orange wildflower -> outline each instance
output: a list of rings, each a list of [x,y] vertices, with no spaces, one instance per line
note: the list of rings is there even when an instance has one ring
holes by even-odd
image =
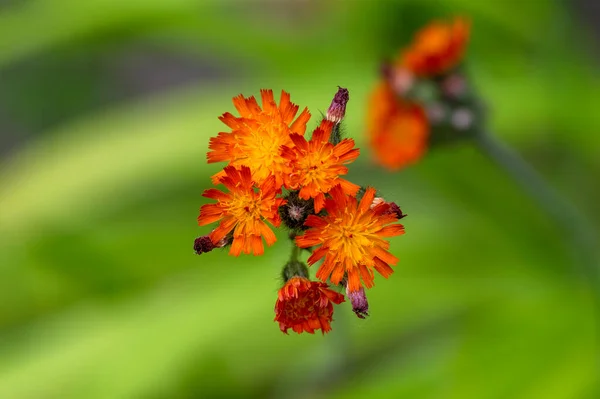
[[[325,202],[325,195],[335,186],[340,184],[345,194],[354,195],[359,190],[359,186],[339,177],[348,173],[348,168],[343,165],[353,162],[359,155],[359,149],[353,148],[355,144],[353,139],[345,139],[335,146],[329,142],[334,122],[323,120],[313,133],[311,140],[307,141],[304,137],[298,134],[292,134],[291,138],[295,147],[282,146],[282,156],[290,161],[293,169],[287,180],[286,186],[294,190],[300,188],[299,197],[305,200],[314,197],[314,207],[316,213],[320,212]]]
[[[315,330],[321,329],[323,334],[331,330],[330,324],[332,320],[333,312],[333,303],[338,304],[344,302],[344,296],[328,288],[327,284],[320,282],[311,281],[306,278],[296,276],[288,280],[278,293],[278,299],[275,306],[275,321],[279,322],[280,330],[287,334],[287,330],[290,328],[297,333],[307,332],[313,334]]]
[[[300,107],[290,102],[290,94],[282,91],[279,106],[275,102],[272,90],[261,90],[262,104],[262,110],[253,96],[245,99],[242,94],[232,100],[241,117],[236,117],[230,113],[225,113],[219,119],[233,130],[229,132],[222,132],[210,139],[207,157],[209,163],[227,161],[229,165],[237,166],[246,165],[251,169],[252,177],[257,184],[264,182],[272,173],[275,177],[275,182],[278,187],[282,186],[284,176],[288,174],[290,170],[287,160],[281,156],[280,149],[282,145],[293,145],[289,134],[294,133],[304,135],[310,115],[308,109],[304,109],[298,117],[293,121]],[[213,184],[218,184],[220,178],[225,175],[222,171],[213,176]]]
[[[398,259],[388,252],[390,243],[382,238],[404,234],[404,227],[400,224],[390,224],[397,221],[395,214],[389,211],[390,205],[386,203],[381,203],[371,208],[375,195],[375,189],[368,188],[360,202],[354,197],[346,195],[339,184],[329,192],[331,198],[326,199],[325,206],[328,215],[321,217],[310,214],[304,225],[310,227],[303,236],[296,236],[296,244],[301,248],[319,246],[308,259],[310,266],[325,257],[324,261],[315,276],[324,282],[329,278],[332,284],[339,284],[347,273],[347,287],[350,292],[358,291],[362,287],[361,278],[367,288],[373,287],[373,269],[386,278],[393,272],[390,266],[397,263]]]
[[[403,53],[401,60],[401,65],[407,68],[416,75],[422,77],[439,75],[445,72],[459,63],[463,56],[469,36],[470,30],[470,24],[466,19],[460,18],[456,18],[451,22],[435,21],[426,26],[415,35],[415,39],[411,46]]]
[[[374,152],[376,162],[392,170],[396,170],[408,164],[418,161],[426,152],[429,136],[429,125],[425,111],[420,105],[399,100],[388,82],[383,81],[375,90],[370,100],[368,111],[367,127],[371,146]]]
[[[264,221],[267,220],[276,227],[280,224],[278,208],[285,201],[275,196],[281,191],[275,184],[275,179],[272,175],[264,181],[256,192],[250,169],[246,166],[242,166],[240,171],[231,165],[224,169],[225,176],[220,180],[231,193],[225,193],[217,189],[209,189],[202,193],[204,197],[218,200],[216,204],[205,204],[201,208],[197,223],[201,226],[223,219],[217,228],[208,235],[215,245],[233,231],[233,239],[230,251],[231,255],[238,256],[242,253],[260,255],[264,253],[262,236],[269,246],[276,242],[276,236]]]

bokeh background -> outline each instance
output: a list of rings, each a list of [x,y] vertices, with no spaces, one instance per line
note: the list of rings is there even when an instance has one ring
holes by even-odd
[[[548,218],[508,175],[468,143],[432,151],[421,163],[396,174],[374,167],[364,136],[365,106],[378,74],[380,59],[393,56],[418,28],[434,17],[469,16],[474,24],[466,68],[491,110],[490,129],[512,145],[596,226],[600,225],[600,114],[599,41],[600,8],[595,0],[568,2],[545,0],[332,1],[54,0],[12,0],[0,5],[0,398],[144,398],[500,398],[599,398],[598,338],[589,276],[578,273],[565,231]],[[357,320],[347,303],[337,307],[331,334],[283,335],[272,320],[280,270],[291,249],[285,235],[261,257],[230,257],[220,250],[197,257],[192,250],[193,239],[210,231],[195,224],[203,190],[210,186],[209,176],[224,165],[206,165],[207,140],[225,128],[216,117],[233,109],[231,98],[239,93],[258,95],[260,87],[292,92],[292,102],[311,108],[314,128],[339,85],[350,89],[346,128],[363,149],[349,176],[356,183],[374,185],[406,211],[406,235],[392,240],[392,252],[402,258],[390,280],[378,279],[369,294],[371,318]]]

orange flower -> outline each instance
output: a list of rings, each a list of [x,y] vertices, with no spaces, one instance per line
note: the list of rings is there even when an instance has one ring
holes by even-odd
[[[299,197],[305,200],[314,198],[315,213],[320,212],[325,202],[325,196],[334,186],[340,184],[345,194],[354,195],[361,187],[338,176],[348,174],[348,169],[344,164],[353,162],[359,155],[359,149],[354,149],[354,139],[345,139],[335,146],[329,142],[334,122],[323,120],[320,125],[313,133],[311,140],[307,141],[302,135],[292,134],[291,138],[295,147],[282,146],[282,156],[290,161],[293,168],[287,179],[286,186],[294,190],[300,188]]]
[[[220,180],[231,193],[225,193],[217,189],[209,189],[202,193],[204,197],[218,200],[216,204],[205,204],[201,208],[197,223],[201,226],[223,219],[217,228],[212,231],[209,236],[213,243],[217,244],[233,230],[233,239],[230,254],[238,257],[242,251],[246,254],[262,255],[264,252],[262,239],[263,235],[268,246],[276,243],[276,236],[263,220],[268,221],[276,227],[280,224],[278,212],[278,207],[283,204],[284,200],[276,197],[280,190],[275,184],[275,179],[272,175],[260,185],[257,192],[254,188],[250,170],[247,166],[242,166],[240,171],[231,165],[224,169],[225,176]]]
[[[223,114],[219,119],[232,129],[231,133],[223,132],[210,139],[207,157],[209,163],[228,161],[230,165],[237,166],[246,165],[251,169],[252,177],[257,184],[264,182],[272,173],[275,177],[275,182],[278,187],[282,186],[284,176],[288,174],[290,170],[287,160],[282,157],[280,151],[281,145],[293,145],[289,134],[294,133],[304,135],[310,115],[308,109],[304,109],[294,122],[294,118],[300,107],[290,102],[290,94],[282,91],[279,106],[275,102],[272,90],[261,90],[262,104],[262,110],[253,96],[246,98],[240,95],[232,100],[241,117],[236,117],[229,113]],[[224,176],[222,171],[213,176],[213,184],[218,184],[220,178]]]
[[[347,272],[348,290],[354,292],[361,288],[361,278],[367,288],[373,287],[373,268],[386,278],[393,272],[389,264],[395,265],[399,260],[388,252],[390,243],[382,238],[404,234],[404,227],[400,224],[390,225],[398,220],[395,214],[389,211],[390,205],[385,202],[370,208],[375,196],[375,189],[368,188],[360,202],[354,197],[345,194],[339,184],[330,191],[331,198],[326,199],[325,206],[328,215],[323,217],[310,215],[304,225],[310,227],[304,235],[296,237],[296,243],[301,248],[319,246],[308,259],[308,263],[312,265],[322,258],[326,257],[315,276],[325,282],[329,277],[332,284],[339,284]]]
[[[275,321],[279,322],[280,330],[287,334],[287,330],[290,328],[297,333],[307,332],[313,334],[315,330],[321,329],[323,334],[331,330],[330,322],[332,321],[333,311],[333,303],[338,304],[344,302],[344,296],[328,288],[327,284],[320,282],[314,282],[302,277],[295,276],[288,280],[278,293],[278,299],[275,306]]]
[[[370,100],[368,112],[367,127],[370,138],[370,144],[374,152],[376,162],[392,170],[396,170],[408,164],[418,161],[424,154],[427,149],[429,134],[429,125],[424,109],[417,104],[405,102],[397,98],[388,82],[383,81],[375,90]]]
[[[411,46],[403,53],[401,60],[401,65],[407,68],[416,75],[425,77],[439,75],[445,72],[459,63],[463,56],[469,36],[470,30],[470,24],[466,19],[460,18],[456,18],[451,22],[436,21],[431,23],[421,30],[415,35],[415,39]]]

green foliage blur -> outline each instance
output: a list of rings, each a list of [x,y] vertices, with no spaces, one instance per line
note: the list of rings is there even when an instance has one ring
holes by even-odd
[[[365,108],[382,60],[393,56],[429,19],[465,15],[474,22],[466,68],[490,108],[490,130],[511,144],[594,224],[600,226],[600,96],[593,33],[574,4],[549,0],[325,1],[157,0],[135,1],[15,0],[0,6],[0,398],[109,398],[475,398],[565,399],[598,397],[598,331],[589,278],[578,271],[566,234],[500,169],[468,143],[432,151],[421,163],[396,174],[374,167],[364,136]],[[392,252],[401,259],[389,281],[379,277],[369,295],[371,318],[358,320],[347,303],[337,306],[331,334],[283,335],[272,318],[281,269],[291,250],[284,231],[263,257],[230,257],[222,250],[196,257],[192,250],[193,239],[210,231],[195,222],[210,176],[223,166],[205,163],[209,137],[227,129],[216,117],[233,109],[231,98],[240,93],[258,95],[260,88],[290,91],[293,101],[312,110],[311,129],[326,109],[339,84],[351,90],[345,128],[363,150],[348,176],[356,183],[374,185],[406,213],[406,235],[392,239]]]

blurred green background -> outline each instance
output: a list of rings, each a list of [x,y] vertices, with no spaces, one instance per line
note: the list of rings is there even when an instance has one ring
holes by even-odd
[[[467,143],[431,152],[420,164],[394,175],[372,166],[364,135],[365,106],[382,58],[392,56],[430,18],[466,15],[474,22],[466,67],[491,109],[491,130],[515,147],[596,226],[600,225],[600,94],[598,30],[600,10],[595,2],[449,0],[371,1],[13,0],[0,5],[0,398],[365,398],[600,398],[597,327],[589,280],[576,272],[565,231],[548,218],[502,170]],[[406,235],[392,240],[392,252],[402,258],[390,280],[379,278],[369,294],[371,318],[358,320],[347,303],[337,307],[331,334],[283,335],[273,321],[279,271],[290,251],[285,235],[261,257],[230,257],[220,250],[197,257],[192,250],[193,239],[210,231],[195,224],[203,190],[211,186],[209,176],[224,165],[206,165],[208,138],[227,128],[216,117],[233,109],[231,98],[239,93],[259,95],[259,88],[290,91],[294,102],[312,109],[314,127],[339,85],[350,89],[346,129],[358,142],[363,154],[351,167],[350,178],[356,183],[374,185],[406,211]]]

